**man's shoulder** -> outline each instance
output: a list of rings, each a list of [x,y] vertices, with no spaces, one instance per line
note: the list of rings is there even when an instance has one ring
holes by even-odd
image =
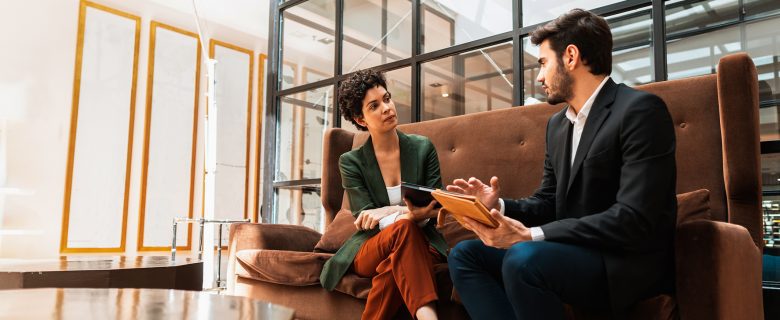
[[[621,107],[628,108],[635,108],[639,106],[654,107],[660,107],[667,108],[663,100],[655,94],[645,91],[633,88],[621,83],[617,87],[617,91],[615,97],[616,101],[615,105],[619,108]]]
[[[568,105],[564,105],[564,107],[550,117],[549,122],[550,125],[564,123],[569,122],[568,118],[566,116],[566,112],[568,108]]]

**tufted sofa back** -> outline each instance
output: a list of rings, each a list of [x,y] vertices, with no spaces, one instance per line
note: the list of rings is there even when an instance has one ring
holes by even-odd
[[[759,248],[763,245],[761,230],[761,198],[758,117],[758,92],[755,67],[746,54],[734,54],[721,59],[716,74],[644,85],[636,88],[659,95],[665,102],[672,116],[677,136],[677,193],[709,188],[713,219],[742,225],[748,229]],[[493,175],[500,177],[503,196],[513,198],[529,196],[541,183],[544,156],[546,123],[550,116],[562,109],[562,105],[540,104],[478,113],[398,126],[402,132],[428,136],[437,148],[444,185],[456,178],[476,177],[486,182]],[[367,133],[354,134],[343,129],[331,129],[326,133],[323,152],[322,201],[328,223],[345,204],[338,166],[338,157],[343,153],[363,144],[368,137]]]

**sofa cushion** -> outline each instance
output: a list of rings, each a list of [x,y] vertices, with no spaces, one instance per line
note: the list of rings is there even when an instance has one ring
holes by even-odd
[[[248,278],[271,283],[297,286],[314,285],[319,285],[319,277],[324,263],[334,254],[324,253],[287,251],[279,250],[249,249],[236,252],[236,257],[242,268],[237,268],[237,276]]]
[[[709,190],[704,189],[697,190],[677,195],[677,225],[687,222],[699,220],[711,220],[711,214],[709,202],[710,194]]]
[[[327,226],[325,231],[319,241],[315,246],[314,251],[318,252],[335,253],[351,235],[355,233],[357,230],[354,224],[355,219],[352,215],[350,210],[346,209],[342,209],[337,214],[333,221]]]

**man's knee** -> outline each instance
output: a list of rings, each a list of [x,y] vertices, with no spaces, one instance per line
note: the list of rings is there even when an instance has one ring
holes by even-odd
[[[460,242],[454,247],[450,250],[448,257],[448,263],[453,264],[461,264],[468,261],[472,261],[475,253],[483,248],[484,248],[484,244],[479,240],[466,240]]]
[[[507,280],[515,279],[527,282],[532,281],[537,278],[540,265],[544,260],[544,253],[543,247],[545,246],[543,242],[523,242],[514,245],[508,249],[507,253],[504,258],[502,266],[502,273]]]

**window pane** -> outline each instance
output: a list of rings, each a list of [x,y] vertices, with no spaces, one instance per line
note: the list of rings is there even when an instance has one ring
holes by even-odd
[[[780,18],[776,18],[717,30],[696,36],[670,41],[667,47],[667,53],[669,79],[675,79],[706,74],[715,73],[718,60],[725,55],[742,51],[747,51],[756,65],[758,73],[760,101],[768,101],[778,98],[778,90],[780,90],[780,79],[778,79],[778,70],[780,70],[780,63],[776,60],[780,52],[779,37],[776,32],[777,27],[780,22]],[[743,42],[747,44],[747,48],[743,48]],[[742,38],[742,34],[746,35],[747,39]]]
[[[763,107],[759,110],[760,112],[760,140],[765,141],[780,140],[780,130],[778,118],[780,118],[780,104],[775,103],[771,106],[767,107]]]
[[[717,64],[720,58],[728,54],[737,52],[742,50],[740,43],[740,26],[736,26],[715,31],[691,37],[668,41],[667,48],[667,57],[668,79],[676,79],[707,74],[715,73]]]
[[[620,2],[622,0],[579,0],[575,1],[569,0],[522,0],[523,26],[529,26],[552,20],[572,9],[579,8],[590,10],[614,3]],[[511,13],[511,6],[509,10]]]
[[[712,0],[691,2],[690,0],[671,1],[666,3],[666,29],[667,37],[674,37],[682,33],[700,30],[727,22],[736,21],[739,17],[739,5],[738,0]]]
[[[429,52],[472,41],[512,30],[512,0],[493,0],[471,1],[443,0],[430,0],[421,4],[422,32],[422,52]]]
[[[286,188],[280,188],[276,189],[276,206],[277,210],[276,223],[281,224],[287,224],[302,225],[321,232],[325,231],[322,225],[323,221],[324,210],[321,205],[319,186],[302,186],[304,187]]]
[[[763,215],[764,235],[764,255],[763,281],[772,283],[775,285],[780,285],[780,195],[777,194],[780,192],[780,154],[776,153],[772,154],[763,154],[761,159],[762,167],[763,190],[765,194],[763,197],[763,207],[764,211]]]
[[[332,87],[324,87],[302,93],[286,96],[281,98],[279,126],[279,142],[277,148],[277,162],[276,181],[282,181],[321,178],[322,143],[324,129],[332,127],[332,117],[333,113],[332,102]]]
[[[512,105],[512,44],[509,42],[445,58],[422,64],[422,120],[428,120],[508,107]]]
[[[780,18],[774,18],[774,19],[757,22],[744,25],[746,38],[747,51],[756,66],[758,75],[759,85],[759,97],[760,101],[780,100],[780,58],[780,35],[777,31],[780,26]]]
[[[335,2],[326,0],[310,0],[287,10],[283,11],[282,60],[287,67],[283,68],[280,87],[285,89],[333,76],[334,62],[334,54]],[[305,69],[310,71],[305,75],[301,72]]]
[[[347,73],[411,57],[411,32],[412,27],[411,16],[411,1],[357,0],[344,0],[344,41],[342,73]],[[383,3],[388,6],[382,8]]]
[[[607,18],[613,37],[613,47],[612,76],[615,82],[624,83],[632,86],[652,82],[652,69],[650,44],[651,42],[652,20],[650,8],[642,8]]]
[[[388,88],[396,107],[397,115],[399,124],[412,123],[411,96],[411,67],[405,67],[403,68],[386,72],[385,75]]]
[[[773,15],[774,14],[780,13],[780,1],[774,0],[743,0],[747,18],[750,18]]]
[[[539,83],[535,80],[540,71],[540,66],[538,62],[539,54],[539,47],[531,43],[530,38],[527,37],[522,40],[523,56],[523,61],[524,85],[523,90],[524,94],[523,98],[524,100],[523,105],[529,105],[544,102],[547,100],[546,94]]]

